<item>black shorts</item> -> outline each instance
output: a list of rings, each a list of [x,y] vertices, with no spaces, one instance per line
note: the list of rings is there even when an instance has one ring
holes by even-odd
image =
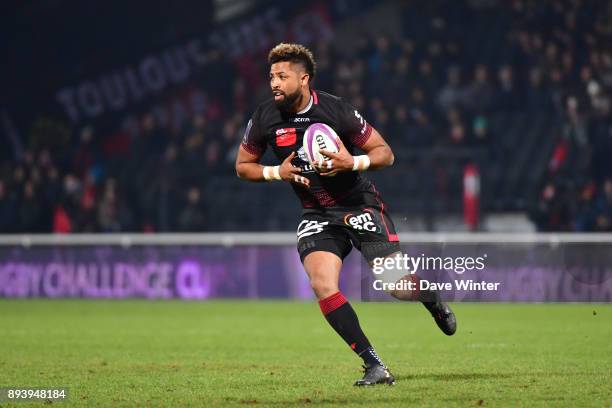
[[[316,251],[324,251],[333,253],[344,259],[354,247],[361,252],[363,257],[369,262],[378,257],[385,257],[400,250],[399,241],[395,228],[382,203],[378,205],[370,205],[353,208],[340,208],[336,207],[328,209],[314,210],[305,209],[302,214],[302,219],[297,230],[298,241],[297,245],[302,263],[309,253]]]

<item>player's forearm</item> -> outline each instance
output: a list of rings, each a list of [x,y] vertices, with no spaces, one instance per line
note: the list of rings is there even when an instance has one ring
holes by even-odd
[[[273,166],[263,166],[257,163],[249,162],[245,163],[240,163],[236,165],[236,172],[239,178],[246,180],[255,182],[270,181],[275,181],[284,180],[281,176],[281,165]]]
[[[264,166],[257,163],[237,163],[235,167],[237,176],[241,179],[249,181],[257,182],[261,182],[265,181],[263,173]]]
[[[388,145],[382,145],[374,148],[367,152],[367,154],[370,163],[368,169],[371,170],[381,169],[390,166],[394,163],[394,155],[391,149]]]

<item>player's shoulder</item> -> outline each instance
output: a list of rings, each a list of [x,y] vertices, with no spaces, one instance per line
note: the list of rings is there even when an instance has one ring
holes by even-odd
[[[273,98],[268,98],[257,106],[254,112],[254,116],[257,115],[259,116],[275,111],[276,109]]]
[[[343,98],[323,91],[316,90],[319,105],[333,112],[343,112],[352,106]]]
[[[273,98],[269,98],[259,104],[256,108],[252,115],[251,119],[258,123],[264,123],[276,120],[279,114],[279,112],[274,102]]]
[[[320,104],[322,103],[337,104],[343,102],[343,99],[340,97],[321,90],[317,90],[313,91],[316,95]]]

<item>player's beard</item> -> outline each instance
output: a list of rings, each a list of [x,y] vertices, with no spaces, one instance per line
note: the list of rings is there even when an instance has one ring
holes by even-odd
[[[284,94],[284,98],[282,100],[278,101],[275,100],[275,103],[278,109],[282,111],[287,112],[291,111],[294,106],[295,106],[297,101],[301,95],[299,87],[294,93],[290,94]]]

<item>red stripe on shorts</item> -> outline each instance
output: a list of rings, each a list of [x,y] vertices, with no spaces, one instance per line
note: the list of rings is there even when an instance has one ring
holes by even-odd
[[[399,242],[399,239],[397,234],[390,234],[390,232],[386,223],[384,215],[384,202],[380,199],[380,195],[378,191],[376,189],[374,185],[371,186],[374,190],[376,194],[376,199],[379,204],[380,204],[381,208],[380,212],[382,221],[385,228],[386,232],[389,242]]]

